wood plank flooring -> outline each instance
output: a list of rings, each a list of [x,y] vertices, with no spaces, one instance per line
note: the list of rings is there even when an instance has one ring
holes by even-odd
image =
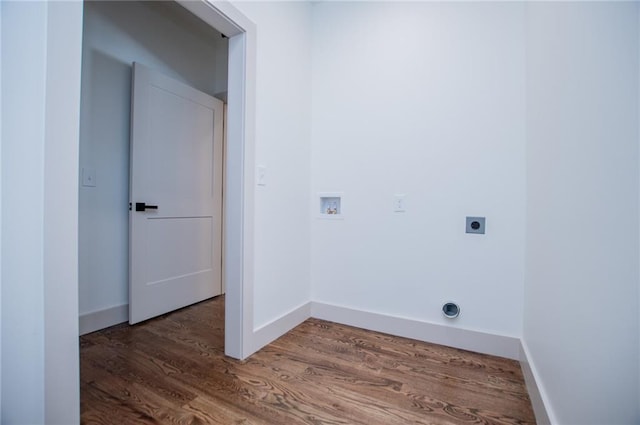
[[[409,424],[527,424],[535,421],[519,364],[514,361],[377,333],[314,319],[309,320],[243,362],[224,357],[224,297],[218,297],[135,326],[121,325],[81,337],[81,419],[83,424],[350,424],[373,425]]]

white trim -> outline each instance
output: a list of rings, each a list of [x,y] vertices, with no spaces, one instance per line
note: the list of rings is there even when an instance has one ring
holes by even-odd
[[[217,1],[209,1],[203,0],[199,1],[189,0],[176,0],[176,2],[191,12],[205,22],[210,26],[226,36],[230,38],[243,33],[246,29],[246,25],[242,25],[248,20],[234,7],[227,2]],[[210,13],[212,8],[216,9],[216,13]]]
[[[534,412],[537,424],[542,425],[548,425],[558,423],[552,411],[550,402],[542,385],[542,382],[533,362],[529,351],[524,341],[525,340],[521,340],[520,351],[520,362],[526,385]]]
[[[2,121],[4,118],[2,111],[3,98],[2,93],[2,87],[3,83],[2,76],[2,67],[0,64],[0,318],[2,318],[2,230],[2,203],[3,205],[2,196],[2,151],[1,147],[3,146],[2,137]],[[2,410],[2,382],[3,384],[2,375],[2,327],[0,323],[0,410]],[[2,53],[2,7],[0,4],[0,58],[3,58]],[[0,415],[0,421],[1,419],[1,413]]]
[[[389,334],[476,352],[519,360],[520,356],[520,338],[493,334],[477,331],[446,326],[438,324],[359,310],[346,307],[318,302],[311,302],[311,317]]]
[[[244,359],[253,353],[253,312],[254,190],[253,184],[254,166],[256,81],[256,25],[227,1],[189,0],[176,1],[206,23],[229,37],[228,80],[228,141],[226,153],[226,178],[224,184],[225,201],[224,222],[225,233],[224,258],[224,283],[226,291],[225,306],[225,354],[233,358]]]
[[[79,334],[83,335],[103,329],[125,322],[129,321],[128,304],[123,304],[95,311],[81,314],[79,318]]]
[[[241,207],[241,238],[240,243],[242,250],[241,256],[242,276],[241,291],[242,330],[241,335],[242,339],[241,352],[239,358],[244,359],[254,353],[253,347],[254,325],[254,251],[255,197],[255,138],[256,96],[257,42],[255,25],[248,20],[244,25],[245,33],[232,37],[229,41],[229,110],[232,111],[235,102],[237,108],[242,107],[242,114],[235,114],[242,117],[242,121],[236,125],[238,136],[234,140],[231,136],[234,129],[231,119],[231,113],[229,119],[229,145],[233,145],[235,140],[243,140],[240,147],[242,160],[241,189],[239,193],[242,197],[240,201]],[[234,59],[232,52],[238,49],[241,43],[243,48],[243,66],[242,73],[239,67],[240,61]],[[243,91],[232,93],[233,80],[242,80],[235,83],[243,86]],[[229,146],[229,153],[233,150],[233,146]],[[227,282],[227,295],[229,292],[229,286]],[[238,48],[233,48],[237,41]],[[225,353],[229,353],[225,345]],[[231,66],[236,63],[235,69]]]
[[[253,351],[255,352],[274,341],[305,321],[306,320],[311,317],[311,302],[307,302],[295,308],[276,319],[262,326],[254,331],[253,340]]]
[[[44,161],[42,165],[44,173],[43,236],[42,250],[43,254],[44,336],[44,423],[51,424],[78,423],[80,418],[79,400],[80,396],[79,379],[78,313],[78,175],[81,72],[83,3],[79,1],[47,2],[45,62],[46,60],[46,91],[44,101]]]

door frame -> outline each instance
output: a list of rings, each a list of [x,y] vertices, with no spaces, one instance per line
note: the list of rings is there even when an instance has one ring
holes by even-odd
[[[224,166],[223,191],[224,195],[223,230],[225,235],[223,250],[223,284],[226,289],[225,304],[225,355],[243,360],[254,352],[253,331],[253,283],[254,221],[254,184],[255,119],[256,41],[256,25],[228,2],[210,2],[206,0],[175,0],[181,5],[209,25],[229,38],[228,70],[227,131],[226,159]]]

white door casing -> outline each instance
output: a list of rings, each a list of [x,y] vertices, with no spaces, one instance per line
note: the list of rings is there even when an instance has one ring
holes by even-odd
[[[134,63],[133,73],[131,137],[130,212],[129,323],[133,324],[214,296],[221,293],[221,250],[223,106],[221,101],[171,78],[162,75],[138,63]],[[139,208],[142,202],[146,208]]]

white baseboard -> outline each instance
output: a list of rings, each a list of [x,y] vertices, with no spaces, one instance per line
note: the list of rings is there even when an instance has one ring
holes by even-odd
[[[253,354],[266,345],[274,341],[309,318],[311,310],[311,303],[307,302],[295,308],[276,319],[254,330],[252,341],[253,347],[251,351]]]
[[[549,403],[545,393],[541,385],[540,379],[534,364],[532,363],[530,354],[524,341],[521,341],[520,350],[520,362],[526,385],[535,415],[537,425],[548,425],[558,423],[555,419],[553,413],[551,412]]]
[[[389,334],[476,352],[504,357],[516,360],[520,360],[520,338],[492,334],[476,331],[446,326],[427,322],[353,309],[345,307],[317,302],[311,302],[311,317]]]
[[[99,330],[118,324],[129,321],[129,307],[127,303],[120,305],[88,313],[81,314],[79,317],[79,334],[84,335]]]

